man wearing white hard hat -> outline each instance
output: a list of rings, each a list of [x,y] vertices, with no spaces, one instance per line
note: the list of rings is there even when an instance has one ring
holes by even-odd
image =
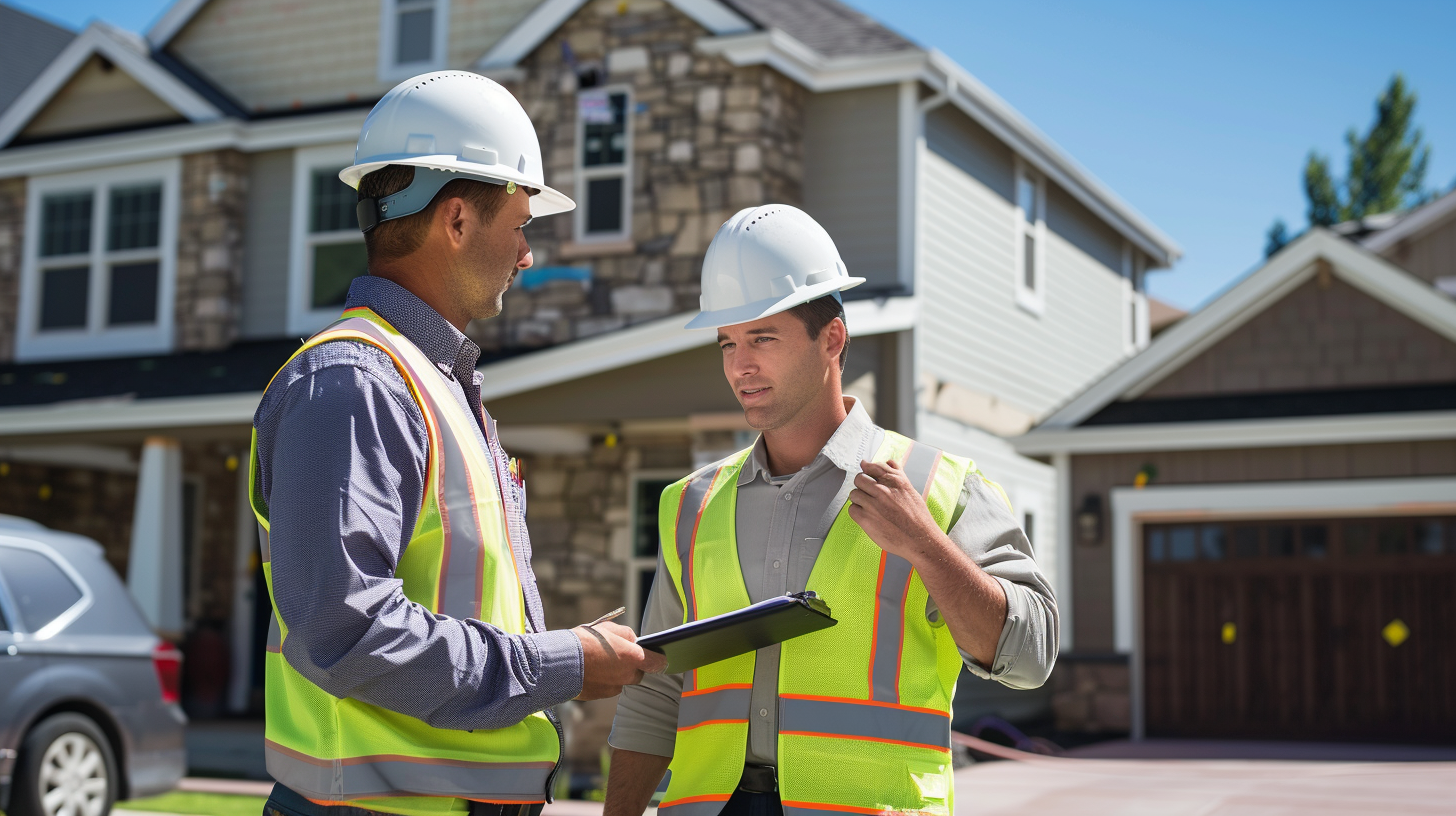
[[[394,88],[375,106],[364,124],[354,162],[339,177],[359,190],[358,222],[365,235],[369,274],[352,282],[342,318],[304,343],[272,380],[255,415],[250,487],[274,615],[266,660],[266,761],[277,783],[264,811],[267,816],[358,816],[362,814],[534,816],[548,799],[560,765],[563,737],[551,707],[567,700],[609,697],[662,665],[662,658],[639,647],[631,630],[611,622],[547,632],[531,564],[521,469],[503,450],[480,398],[479,348],[463,334],[470,320],[494,317],[515,274],[533,263],[523,229],[533,218],[571,210],[572,200],[545,185],[537,136],[523,108],[503,87],[479,75],[455,71],[421,75]]]
[[[961,668],[1016,688],[1034,688],[1045,681],[1056,654],[1057,612],[1049,583],[1038,568],[1003,491],[967,460],[877,427],[857,400],[842,395],[841,378],[849,343],[840,293],[864,281],[850,276],[829,235],[810,216],[790,206],[769,205],[741,211],[719,229],[703,263],[701,311],[687,327],[716,330],[725,376],[759,437],[753,446],[693,474],[664,491],[660,507],[661,555],[642,630],[651,632],[730,611],[789,592],[813,591],[831,607],[836,626],[677,676],[656,675],[624,691],[609,742],[614,747],[605,816],[639,816],[669,767],[668,786],[658,809],[663,816],[753,816],[899,812],[948,815],[953,812],[950,733],[951,705]]]

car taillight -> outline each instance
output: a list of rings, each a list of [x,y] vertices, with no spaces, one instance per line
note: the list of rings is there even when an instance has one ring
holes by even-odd
[[[160,683],[163,703],[178,703],[180,699],[181,672],[182,654],[170,643],[163,641],[154,648],[152,654],[153,663]]]

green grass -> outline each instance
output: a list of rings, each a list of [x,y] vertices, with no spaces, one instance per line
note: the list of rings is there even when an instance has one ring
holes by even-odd
[[[183,814],[194,814],[198,816],[261,816],[266,799],[262,797],[182,791],[173,791],[156,797],[126,801],[116,805],[118,809]]]

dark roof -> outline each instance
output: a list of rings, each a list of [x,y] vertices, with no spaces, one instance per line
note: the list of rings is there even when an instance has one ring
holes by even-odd
[[[832,57],[880,55],[919,49],[914,43],[870,17],[836,0],[721,0],[726,4],[764,29],[780,29],[822,55]]]
[[[248,112],[237,100],[203,77],[201,73],[178,57],[164,50],[153,49],[150,54],[151,59],[161,66],[229,117],[238,118],[248,118]]]
[[[73,32],[4,4],[0,2],[0,113],[5,110],[77,35]]]
[[[1113,402],[1083,422],[1083,426],[1125,425],[1174,422],[1196,422],[1447,410],[1456,409],[1456,383],[1384,386],[1375,388],[1329,389],[1165,398],[1148,398]]]

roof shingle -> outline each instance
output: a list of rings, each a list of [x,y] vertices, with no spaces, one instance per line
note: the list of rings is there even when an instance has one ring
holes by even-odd
[[[764,29],[780,29],[813,50],[827,57],[870,56],[917,50],[917,45],[870,17],[836,0],[722,0],[726,4]]]

